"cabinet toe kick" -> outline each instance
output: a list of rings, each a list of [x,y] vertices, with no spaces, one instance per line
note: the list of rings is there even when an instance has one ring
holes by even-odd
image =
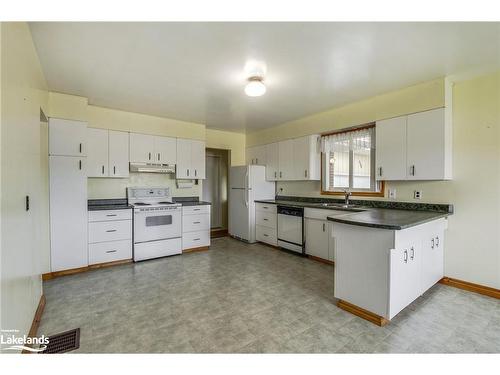
[[[360,307],[343,300],[339,300],[337,303],[338,307],[355,315],[373,323],[381,327],[386,325],[390,322],[387,319],[371,312]]]

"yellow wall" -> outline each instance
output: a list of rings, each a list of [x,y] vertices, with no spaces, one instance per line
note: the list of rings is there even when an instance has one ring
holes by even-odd
[[[45,80],[31,37],[27,23],[5,23],[1,24],[1,111],[1,273],[0,328],[5,329],[18,329],[20,335],[27,334],[31,325],[42,291],[41,275],[44,262],[49,262],[43,256],[48,253],[48,224],[47,165],[44,158],[43,140],[46,140],[47,127],[40,124],[40,108],[47,112],[48,94]],[[24,203],[26,195],[30,196],[30,210],[26,212]]]
[[[464,81],[456,82],[453,87],[453,180],[419,182],[393,181],[386,183],[386,189],[395,187],[398,201],[413,201],[413,191],[419,189],[423,194],[421,202],[454,203],[456,213],[449,218],[445,256],[445,275],[493,287],[500,288],[500,179],[500,71]],[[444,80],[440,79],[358,102],[259,132],[247,135],[247,145],[254,145],[260,140],[275,141],[307,134],[317,133],[386,118],[443,106],[445,101]],[[320,182],[278,182],[277,187],[278,194],[320,197]]]
[[[206,148],[212,148],[230,150],[230,163],[232,166],[245,165],[245,146],[246,138],[245,134],[233,132],[224,131],[213,129],[206,129]]]

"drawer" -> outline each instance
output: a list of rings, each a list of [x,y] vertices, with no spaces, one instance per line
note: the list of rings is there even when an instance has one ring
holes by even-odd
[[[277,210],[277,206],[276,204],[272,204],[256,203],[256,211],[268,212],[276,214]]]
[[[329,216],[340,216],[354,213],[352,211],[336,210],[325,209],[307,208],[307,206],[304,210],[304,217],[307,218],[323,220],[327,220],[328,215]]]
[[[192,215],[205,214],[209,214],[210,212],[210,205],[200,205],[198,206],[187,206],[182,208],[183,215]]]
[[[277,246],[277,233],[276,229],[258,225],[256,225],[256,237],[257,241],[263,242],[267,243],[271,245]]]
[[[277,226],[277,214],[268,212],[256,211],[256,225],[259,225],[271,228],[276,228]]]
[[[182,237],[182,246],[183,250],[188,249],[206,246],[210,246],[210,231],[204,230],[205,231],[200,231],[184,233]]]
[[[89,264],[96,264],[128,259],[132,259],[132,244],[131,240],[123,240],[119,241],[115,241],[96,243],[92,243],[88,245],[89,258]]]
[[[91,222],[103,221],[120,220],[132,220],[132,209],[121,209],[119,210],[106,210],[88,211],[88,221]]]
[[[210,214],[198,214],[196,215],[191,215],[183,216],[182,220],[183,224],[182,231],[185,232],[202,231],[202,230],[206,231],[210,231]]]
[[[89,239],[89,243],[95,243],[99,242],[112,241],[123,240],[132,238],[132,220],[123,220],[121,221],[115,221],[93,222],[89,223],[88,233]]]

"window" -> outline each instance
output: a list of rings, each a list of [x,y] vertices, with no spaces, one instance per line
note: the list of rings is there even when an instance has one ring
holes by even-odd
[[[346,189],[350,191],[355,195],[383,195],[383,185],[375,179],[375,125],[369,125],[361,128],[324,135],[321,138],[322,160],[322,193],[327,194],[338,194],[343,193]]]

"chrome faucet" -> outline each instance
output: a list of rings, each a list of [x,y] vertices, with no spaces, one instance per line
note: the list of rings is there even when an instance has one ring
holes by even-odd
[[[352,193],[350,192],[346,189],[345,191],[344,189],[345,197],[345,205],[349,205],[349,199]]]

